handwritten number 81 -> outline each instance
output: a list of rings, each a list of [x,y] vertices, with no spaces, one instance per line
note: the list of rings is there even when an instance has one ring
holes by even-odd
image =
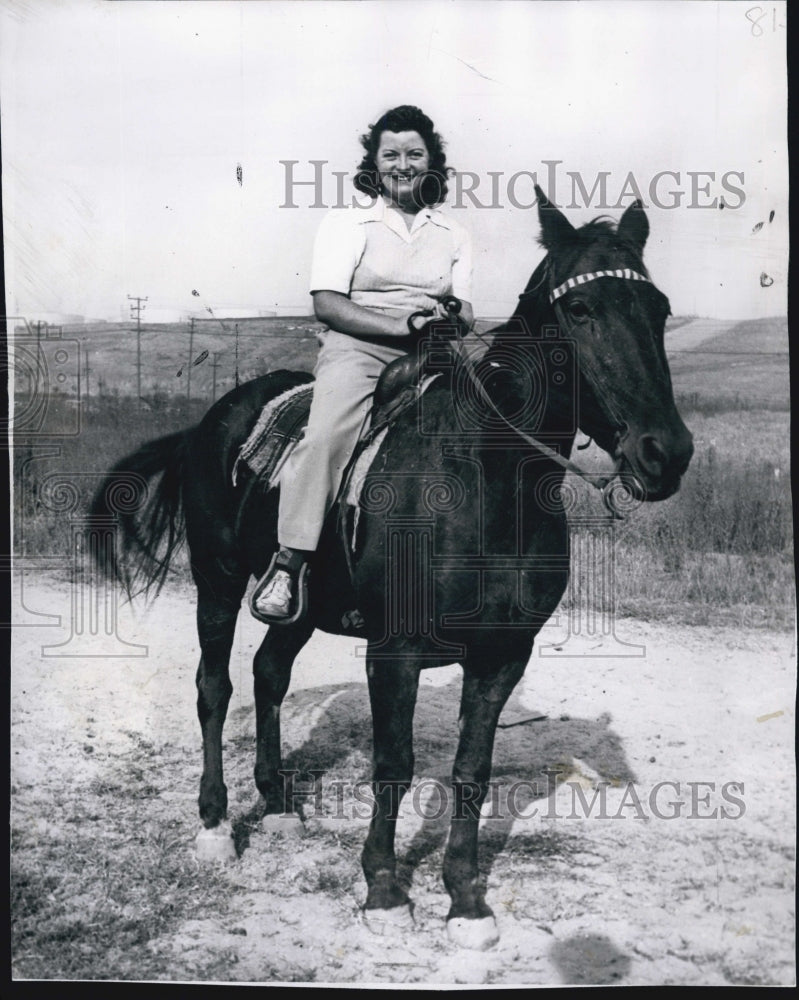
[[[761,37],[763,34],[763,28],[760,22],[766,17],[768,12],[761,7],[757,6],[748,9],[745,14],[746,18],[751,24],[751,34],[755,37]],[[772,8],[772,32],[776,31],[778,26],[777,21],[777,12],[776,8]],[[784,27],[781,23],[778,27]]]

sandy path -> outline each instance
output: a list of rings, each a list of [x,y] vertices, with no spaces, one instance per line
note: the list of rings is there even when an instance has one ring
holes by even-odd
[[[502,940],[487,953],[459,952],[444,937],[447,897],[439,878],[446,822],[421,816],[421,807],[447,778],[456,736],[459,668],[425,672],[416,722],[418,794],[405,800],[398,838],[400,856],[411,870],[416,926],[391,938],[376,938],[360,923],[363,879],[354,872],[367,822],[348,800],[340,817],[327,787],[322,811],[308,813],[307,835],[295,845],[256,830],[240,859],[227,915],[180,923],[150,945],[154,955],[169,956],[178,979],[203,978],[213,957],[214,979],[362,983],[600,983],[655,984],[791,983],[794,979],[794,730],[795,664],[792,635],[762,631],[673,626],[622,619],[611,637],[575,643],[563,618],[545,628],[527,672],[502,716],[506,723],[546,716],[500,731],[495,749],[495,816],[484,821],[482,861]],[[147,655],[120,657],[117,641],[104,638],[91,656],[51,656],[70,635],[70,589],[35,573],[25,580],[24,612],[16,589],[16,614],[34,623],[38,612],[61,615],[62,622],[21,627],[15,631],[12,690],[12,772],[15,828],[56,837],[58,820],[51,807],[52,788],[68,785],[81,796],[132,740],[146,741],[160,760],[184,760],[153,808],[179,822],[181,851],[192,850],[201,750],[192,683],[198,653],[191,591],[175,585],[142,616],[120,608],[117,636],[147,646]],[[355,642],[317,633],[298,658],[285,710],[285,750],[290,764],[327,770],[324,781],[364,779],[368,773],[369,727],[362,658]],[[234,690],[226,733],[226,764],[233,822],[258,804],[251,778],[253,722],[250,662],[263,628],[242,614],[231,667]],[[604,814],[585,817],[580,792],[589,800],[603,786]],[[557,768],[565,780],[547,794],[544,771]]]

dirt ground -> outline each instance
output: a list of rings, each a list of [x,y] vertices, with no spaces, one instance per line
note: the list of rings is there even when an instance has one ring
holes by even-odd
[[[556,618],[543,630],[527,671],[504,713],[495,751],[490,813],[481,826],[481,866],[502,939],[486,952],[459,950],[445,936],[448,900],[440,877],[447,821],[439,815],[457,738],[458,666],[425,671],[415,720],[417,780],[401,811],[397,853],[415,905],[415,925],[380,938],[361,919],[365,889],[358,858],[368,823],[363,782],[369,775],[370,731],[363,661],[355,641],[317,633],[298,658],[283,714],[286,766],[321,773],[319,798],[305,801],[305,835],[295,839],[262,828],[252,776],[254,723],[250,660],[264,629],[244,612],[240,618],[231,668],[234,690],[226,730],[226,777],[240,858],[231,864],[213,863],[197,877],[225,888],[224,907],[187,918],[182,910],[147,943],[132,978],[276,983],[541,985],[548,984],[789,984],[794,982],[795,637],[761,630],[681,626],[621,619],[611,628]],[[119,605],[109,591],[77,595],[52,575],[32,572],[14,581],[12,713],[12,822],[18,856],[51,845],[61,867],[49,873],[54,892],[41,900],[42,920],[89,835],[94,853],[124,853],[132,866],[154,839],[192,865],[201,754],[193,684],[198,652],[191,590],[174,583],[146,610]],[[92,978],[107,978],[112,956],[98,948]],[[18,976],[27,978],[33,966],[16,955]],[[126,802],[126,782],[137,785],[136,803]],[[79,615],[100,611],[98,630]],[[127,827],[116,821],[126,808],[136,820]]]

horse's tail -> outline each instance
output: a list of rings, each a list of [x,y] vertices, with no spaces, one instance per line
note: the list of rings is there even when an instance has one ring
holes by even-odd
[[[185,525],[183,513],[182,490],[187,452],[193,428],[171,434],[147,443],[134,453],[124,458],[113,467],[95,494],[90,511],[92,518],[114,518],[118,526],[117,539],[119,544],[113,547],[113,555],[103,554],[100,569],[121,581],[129,597],[148,592],[154,587],[156,597],[165,581],[172,558],[185,540]],[[160,476],[154,489],[150,482]]]

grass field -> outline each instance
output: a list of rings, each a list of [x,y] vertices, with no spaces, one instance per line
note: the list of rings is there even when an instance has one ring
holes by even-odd
[[[695,440],[695,455],[680,492],[666,502],[644,506],[615,528],[613,597],[617,613],[657,618],[788,626],[793,622],[794,584],[790,474],[790,432],[787,322],[780,318],[735,323],[677,318],[670,321],[666,341],[678,404]],[[217,397],[242,380],[276,368],[312,369],[319,325],[305,317],[197,324],[191,343],[195,366],[188,363],[189,334],[186,327],[160,326],[142,331],[142,401],[135,401],[137,338],[128,328],[98,325],[64,332],[65,348],[80,343],[82,373],[89,358],[89,378],[82,377],[80,406],[55,388],[48,397],[49,426],[79,426],[78,432],[47,448],[40,440],[22,438],[15,452],[15,552],[29,556],[68,556],[71,525],[52,493],[63,480],[76,495],[72,510],[82,510],[104,470],[149,439],[197,423],[213,398],[215,361]],[[597,515],[601,509],[581,485],[572,519]],[[593,446],[579,454],[583,464],[607,467],[607,458]],[[576,591],[566,601],[581,599]],[[479,333],[492,325],[483,321]]]

